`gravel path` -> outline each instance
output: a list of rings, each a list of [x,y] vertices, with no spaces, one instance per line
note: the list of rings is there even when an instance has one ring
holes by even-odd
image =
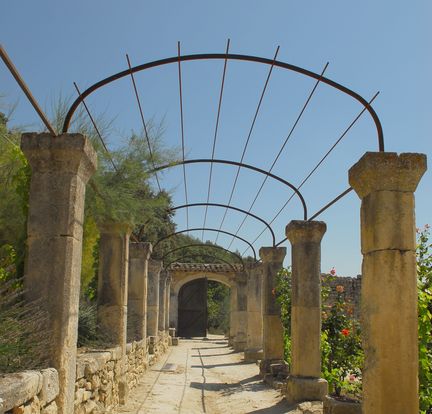
[[[195,414],[241,414],[245,413],[254,414],[270,414],[297,413],[296,409],[290,412],[290,408],[279,392],[264,385],[258,375],[258,366],[254,363],[246,363],[242,361],[242,353],[236,353],[228,346],[227,341],[219,337],[214,336],[207,340],[180,340],[179,346],[170,348],[167,354],[144,375],[139,385],[129,395],[128,404],[119,408],[118,413],[139,414],[168,414],[172,413]]]

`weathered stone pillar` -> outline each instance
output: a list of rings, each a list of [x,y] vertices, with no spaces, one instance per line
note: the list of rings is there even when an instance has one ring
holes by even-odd
[[[121,404],[125,404],[128,393],[128,388],[126,378],[126,353],[127,331],[127,309],[129,254],[129,238],[131,230],[130,225],[123,223],[116,223],[112,222],[99,225],[100,232],[99,253],[98,290],[97,300],[98,306],[98,322],[100,330],[112,344],[120,347],[121,351],[121,371],[119,377],[119,399]]]
[[[299,221],[295,220],[290,222],[286,228],[286,234],[292,246],[292,285],[291,308],[291,357],[292,361],[290,375],[287,382],[286,393],[286,399],[292,402],[323,400],[328,391],[328,382],[321,378],[321,359],[320,346],[321,324],[321,282],[320,278],[321,254],[321,241],[326,229],[326,223],[318,221]]]
[[[165,291],[165,329],[168,333],[170,326],[170,294],[171,288],[170,290],[171,284],[171,277],[167,270],[166,284]]]
[[[247,305],[248,301],[247,294],[247,273],[237,273],[236,276],[236,289],[237,295],[236,306],[237,304],[236,313],[236,332],[235,337],[233,342],[233,346],[236,351],[244,351],[246,347],[247,333]]]
[[[363,257],[361,305],[363,345],[365,356],[365,364],[363,374],[363,414],[384,414],[390,411],[395,414],[417,413],[419,409],[418,390],[418,340],[416,262],[415,251],[416,247],[414,207],[414,192],[420,179],[426,170],[426,156],[422,154],[402,154],[382,153],[367,153],[349,170],[349,182],[361,199],[361,245]]]
[[[99,226],[100,231],[99,254],[98,289],[98,321],[100,329],[114,345],[119,345],[126,350],[126,329],[127,307],[128,279],[129,243],[130,229],[129,225],[122,223],[106,223]]]
[[[228,342],[229,346],[234,346],[235,336],[236,338],[238,326],[237,317],[237,287],[235,282],[231,288],[230,295],[230,322],[229,335]]]
[[[150,260],[148,264],[148,282],[147,305],[147,336],[152,336],[156,337],[158,334],[159,324],[158,326],[159,312],[159,283],[160,273],[162,269],[162,262],[158,261]]]
[[[159,317],[158,324],[158,331],[165,331],[166,327],[165,328],[166,320],[166,280],[168,275],[166,270],[162,270],[160,274],[159,285],[159,308],[158,319]]]
[[[144,242],[130,243],[129,250],[129,269],[128,292],[128,315],[127,319],[128,333],[128,340],[134,340],[138,341],[146,338],[147,326],[147,285],[148,261],[152,251],[152,244]]]
[[[178,292],[174,289],[172,289],[170,284],[170,310],[169,308],[170,321],[169,326],[175,328],[177,332],[178,328]]]
[[[261,360],[263,355],[262,346],[263,337],[262,324],[263,317],[262,306],[262,265],[260,264],[249,269],[247,288],[247,319],[247,340],[246,349],[244,353],[245,360],[252,361]]]
[[[38,306],[44,307],[48,316],[46,328],[52,345],[50,349],[50,365],[59,372],[60,391],[56,400],[61,414],[73,413],[74,389],[76,370],[76,353],[82,248],[82,240],[84,212],[85,188],[87,182],[96,169],[97,157],[89,141],[82,134],[65,134],[55,137],[47,133],[27,133],[22,135],[21,147],[31,167],[32,174],[30,183],[27,250],[25,277],[24,282],[28,301],[38,300]]]
[[[270,365],[273,363],[279,363],[284,360],[284,352],[283,329],[280,313],[280,307],[277,303],[275,293],[277,272],[282,268],[284,259],[286,254],[286,247],[262,247],[259,252],[262,261],[263,275],[263,283],[262,287],[263,291],[263,359],[260,366],[260,372],[263,377],[270,372]]]

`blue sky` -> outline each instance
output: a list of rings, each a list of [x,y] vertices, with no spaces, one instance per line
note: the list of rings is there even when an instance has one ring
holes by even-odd
[[[49,114],[52,103],[59,95],[76,97],[73,80],[83,89],[101,79],[127,67],[125,53],[129,54],[133,65],[177,55],[177,41],[181,41],[182,53],[223,53],[230,37],[230,52],[272,58],[279,44],[278,59],[319,73],[328,61],[326,76],[352,89],[368,100],[380,90],[373,106],[382,121],[387,151],[432,153],[431,92],[432,55],[430,51],[432,4],[428,1],[301,1],[144,1],[80,0],[72,2],[48,0],[33,2],[17,0],[3,4],[0,19],[1,41],[39,102]],[[352,100],[324,85],[320,85],[274,169],[274,173],[298,185],[360,111],[361,107]],[[310,79],[279,69],[272,74],[244,161],[267,171],[314,84]],[[267,66],[248,63],[228,62],[215,154],[216,158],[239,160],[268,71]],[[187,158],[210,158],[223,65],[222,61],[186,63],[182,64],[185,138]],[[348,187],[347,170],[367,151],[377,151],[376,133],[369,117],[364,114],[302,189],[311,214]],[[361,262],[359,243],[359,199],[352,193],[319,217],[329,227],[322,243],[322,271],[335,266],[339,274],[352,275],[360,274]],[[177,67],[172,65],[136,75],[146,117],[164,122],[166,146],[180,146]],[[124,79],[87,99],[93,113],[115,118],[115,129],[107,139],[113,147],[132,130],[140,130],[140,121],[129,79]],[[0,91],[4,104],[18,103],[10,124],[25,125],[28,130],[40,128],[39,120],[4,66],[0,64]],[[251,212],[270,220],[291,194],[285,187],[269,180]],[[216,165],[213,170],[211,203],[227,203],[236,169]],[[187,166],[189,202],[206,202],[209,166]],[[233,206],[248,209],[261,182],[259,175],[241,171]],[[431,222],[432,175],[429,170],[420,184],[416,196],[418,226]],[[163,175],[163,187],[172,190],[175,205],[184,204],[181,168],[176,168]],[[293,200],[274,223],[277,240],[283,239],[285,225],[292,219],[302,219],[299,202]],[[262,224],[249,218],[238,235],[252,241],[262,231]],[[244,216],[230,212],[222,228],[234,233]],[[219,227],[224,209],[210,208],[206,226]],[[204,217],[203,208],[190,208],[190,227],[201,227]],[[186,228],[184,209],[176,215],[179,230]],[[256,249],[271,242],[267,232],[255,244]],[[245,244],[237,240],[231,247],[244,252]],[[231,239],[222,235],[218,241],[226,248]],[[214,240],[215,234],[207,231],[205,239]]]

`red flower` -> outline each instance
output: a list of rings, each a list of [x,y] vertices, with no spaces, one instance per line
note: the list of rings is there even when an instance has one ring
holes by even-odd
[[[346,329],[342,329],[341,331],[342,335],[346,336],[345,337],[349,335],[350,334],[350,330],[345,328]]]

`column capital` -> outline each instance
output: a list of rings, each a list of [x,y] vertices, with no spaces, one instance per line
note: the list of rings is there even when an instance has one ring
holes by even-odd
[[[286,247],[261,247],[259,251],[259,255],[263,262],[264,263],[282,263],[286,255]]]
[[[152,252],[152,244],[148,242],[131,242],[129,246],[129,253],[131,258],[148,260],[149,259]]]
[[[420,180],[427,168],[427,160],[425,154],[413,153],[403,153],[399,155],[392,152],[366,152],[360,159],[349,171],[349,182],[358,195],[362,199],[372,192],[377,191],[390,191],[413,192],[415,191]]]
[[[107,222],[100,223],[99,222],[98,227],[101,233],[106,234],[111,234],[130,235],[132,231],[132,226],[128,223],[123,222],[105,221]]]
[[[44,173],[54,171],[76,174],[86,183],[96,170],[97,166],[97,155],[90,142],[83,134],[63,134],[58,136],[54,136],[46,132],[42,133],[23,133],[21,139],[21,148],[27,159],[33,171],[37,171],[37,173]]]
[[[286,235],[292,245],[299,243],[312,242],[319,243],[326,231],[326,223],[321,221],[312,221],[296,220],[292,220],[286,227]]]
[[[149,272],[160,272],[162,270],[163,262],[159,260],[154,260],[150,259],[148,263],[148,268]]]

